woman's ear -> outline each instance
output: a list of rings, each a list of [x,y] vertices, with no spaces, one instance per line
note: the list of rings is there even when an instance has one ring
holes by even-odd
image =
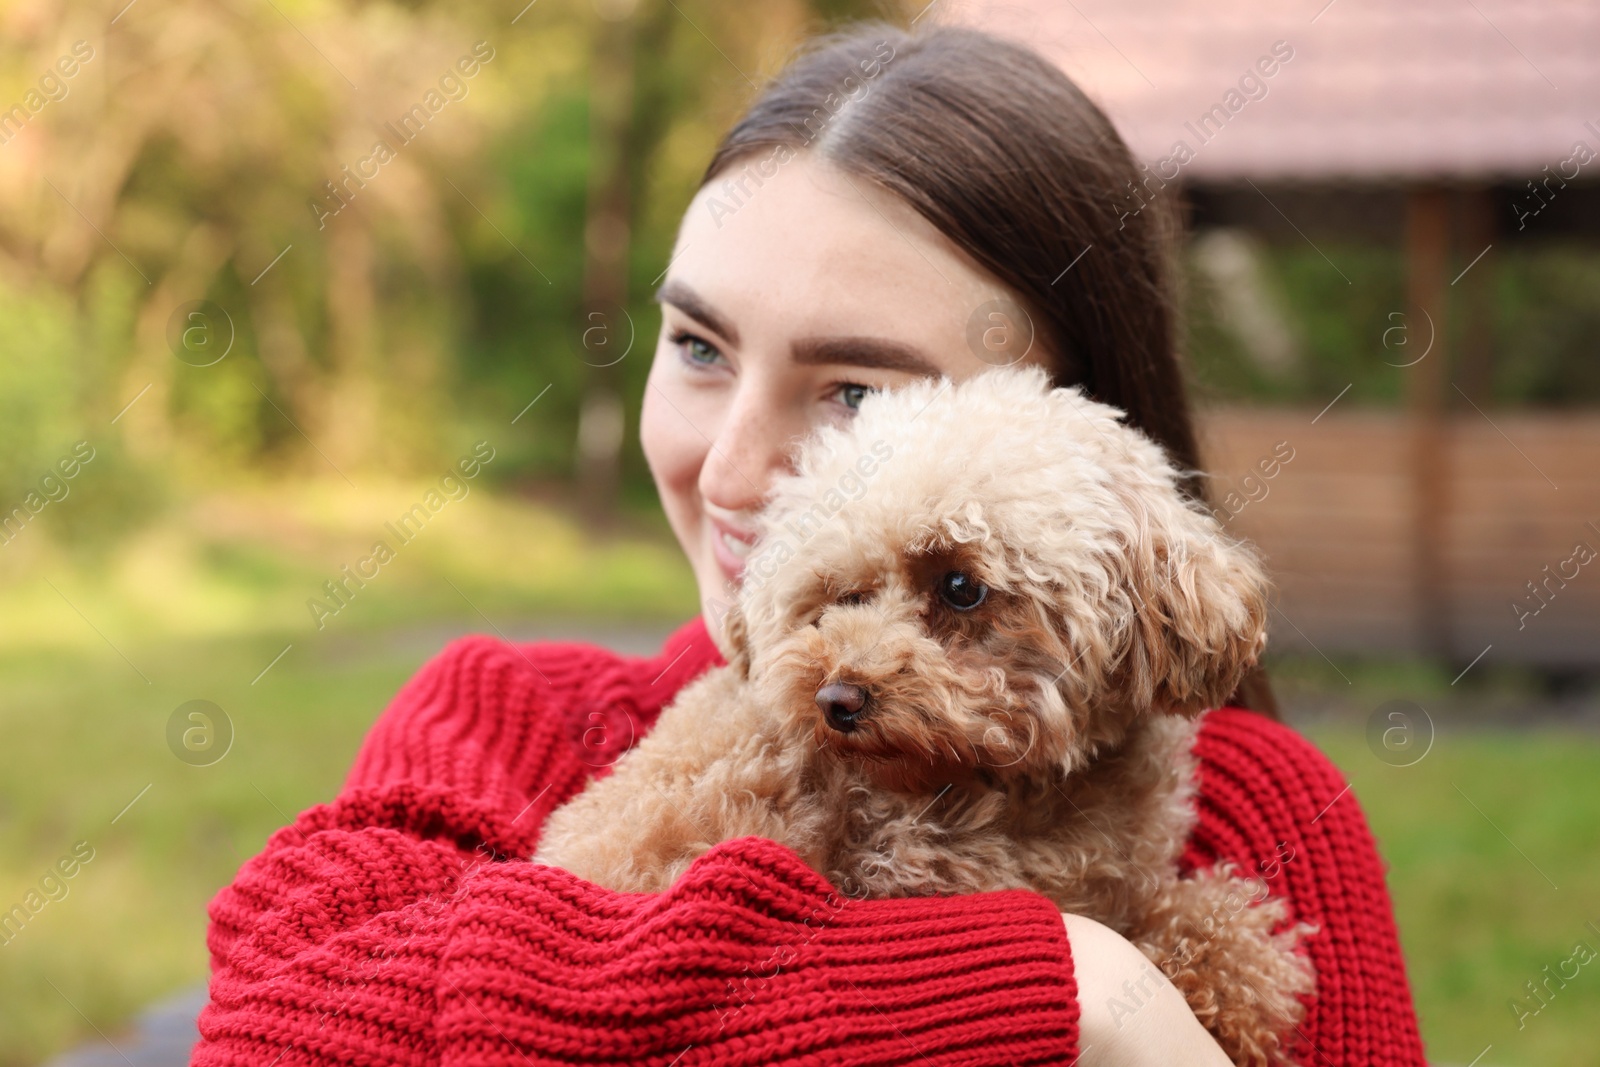
[[[1253,547],[1230,537],[1212,517],[1176,499],[1136,501],[1125,577],[1134,608],[1120,680],[1135,705],[1189,716],[1223,704],[1257,661],[1266,641],[1265,627],[1269,581]]]

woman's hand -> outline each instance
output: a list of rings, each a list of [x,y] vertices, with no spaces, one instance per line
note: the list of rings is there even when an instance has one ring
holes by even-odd
[[[1127,940],[1095,920],[1072,914],[1062,915],[1074,960],[1080,1010],[1080,1054],[1077,1067],[1138,1067],[1179,1063],[1204,1067],[1229,1067],[1229,1059],[1192,1013],[1182,995],[1150,960]]]

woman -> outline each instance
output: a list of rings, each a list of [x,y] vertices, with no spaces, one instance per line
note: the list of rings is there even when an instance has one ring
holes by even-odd
[[[847,419],[864,393],[929,373],[960,379],[994,362],[1034,361],[1118,407],[1190,469],[1199,466],[1176,354],[1168,233],[1155,208],[1130,217],[1117,209],[1138,169],[1105,118],[1061,73],[1029,51],[970,30],[931,27],[915,35],[873,22],[812,42],[723,140],[685,217],[660,294],[664,322],[645,397],[641,441],[672,526],[695,572],[706,609],[646,659],[564,642],[519,647],[477,636],[454,642],[407,684],[369,735],[341,794],[277,833],[211,905],[212,1001],[202,1016],[196,1063],[749,1063],[766,1062],[1203,1064],[1226,1062],[1172,987],[1119,935],[1024,891],[884,902],[844,899],[782,846],[750,838],[713,848],[667,894],[625,897],[529,862],[544,817],[637,740],[686,681],[723,660],[714,643],[750,543],[750,519],[797,436],[820,420]],[[1208,714],[1200,735],[1200,820],[1183,861],[1191,867],[1227,860],[1258,876],[1322,931],[1309,942],[1319,990],[1296,1037],[1299,1062],[1340,1066],[1425,1063],[1378,856],[1358,806],[1328,761],[1269,715],[1229,707]],[[1237,698],[1270,713],[1262,684]]]

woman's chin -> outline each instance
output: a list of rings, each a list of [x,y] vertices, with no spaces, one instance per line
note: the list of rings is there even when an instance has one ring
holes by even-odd
[[[731,575],[721,563],[713,559],[708,567],[698,576],[702,603],[710,610],[710,606],[719,602],[726,606],[731,606],[738,596],[742,578],[742,571]]]

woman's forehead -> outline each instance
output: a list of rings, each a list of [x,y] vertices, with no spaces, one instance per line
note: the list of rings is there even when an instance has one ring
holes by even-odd
[[[753,178],[736,186],[721,177],[700,190],[685,215],[671,263],[672,277],[686,284],[737,327],[749,320],[792,333],[839,332],[899,336],[918,334],[960,338],[971,310],[1003,294],[1003,287],[906,203],[872,184],[800,155],[757,184]]]

